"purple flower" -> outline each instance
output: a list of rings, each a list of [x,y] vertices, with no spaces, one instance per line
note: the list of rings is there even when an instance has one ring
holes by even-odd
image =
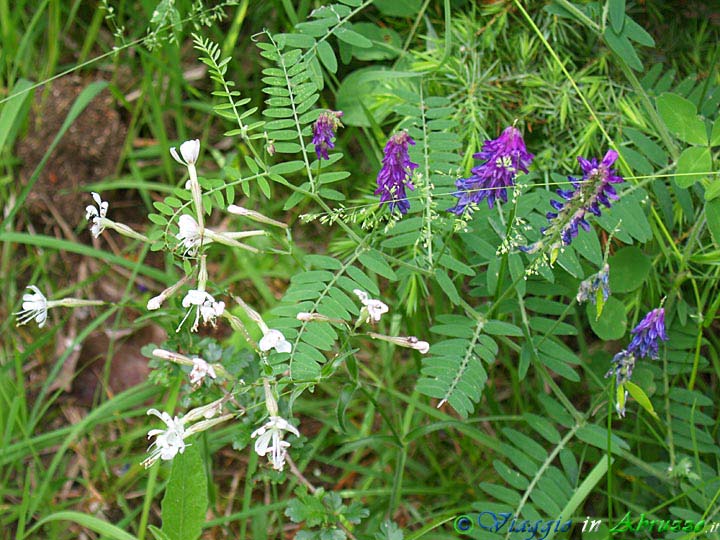
[[[335,137],[335,130],[342,125],[339,119],[344,115],[341,111],[329,111],[320,114],[313,126],[313,138],[312,142],[318,159],[322,159],[329,160],[328,150],[334,149],[335,145],[333,141]]]
[[[590,225],[585,216],[589,212],[597,216],[601,215],[600,203],[607,208],[611,208],[611,201],[619,198],[613,185],[624,181],[611,167],[615,162],[618,156],[617,151],[609,150],[599,165],[596,158],[589,160],[582,157],[577,157],[583,172],[582,181],[569,176],[573,188],[567,190],[559,189],[555,192],[565,201],[552,200],[550,204],[554,210],[545,214],[551,225],[540,232],[544,233],[549,230],[559,235],[563,245],[569,245],[578,233],[578,226],[589,231]]]
[[[407,187],[413,191],[414,187],[410,180],[413,170],[419,166],[410,160],[408,152],[408,145],[415,145],[415,141],[404,130],[390,137],[384,149],[383,165],[377,176],[377,183],[378,187],[374,194],[380,195],[380,203],[390,202],[389,206],[391,213],[397,208],[402,214],[406,214],[410,206],[405,189]]]
[[[528,153],[521,133],[514,127],[510,126],[505,129],[497,139],[484,141],[481,152],[472,155],[476,159],[486,160],[473,168],[471,177],[457,180],[456,187],[460,189],[453,195],[459,199],[456,206],[447,210],[458,215],[463,214],[468,206],[478,204],[486,198],[491,209],[498,198],[507,203],[507,188],[513,186],[516,177],[520,171],[527,173],[534,154]]]
[[[626,351],[641,358],[649,357],[655,359],[659,357],[658,350],[659,344],[658,339],[665,341],[669,340],[668,339],[665,328],[664,314],[664,308],[657,308],[648,313],[645,317],[632,331],[633,337]]]
[[[636,359],[648,357],[658,359],[659,338],[664,341],[668,340],[665,329],[664,314],[664,308],[657,308],[648,313],[645,317],[632,331],[633,337],[628,347],[615,355],[611,363],[610,370],[606,373],[605,378],[615,375],[616,381],[616,389],[620,389],[617,394],[616,409],[621,418],[625,416],[625,404],[628,394],[626,389],[623,395],[620,390],[625,389],[623,385],[631,379]]]

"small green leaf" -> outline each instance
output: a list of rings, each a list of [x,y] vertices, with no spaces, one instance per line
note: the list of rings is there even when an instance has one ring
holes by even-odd
[[[613,31],[617,34],[621,34],[625,20],[625,0],[608,0],[609,16],[610,21]]]
[[[460,297],[457,291],[455,286],[447,273],[444,269],[440,268],[436,268],[435,273],[435,277],[437,282],[453,304],[458,305],[461,301]]]
[[[650,400],[642,388],[638,386],[630,381],[626,381],[624,384],[630,395],[649,413],[654,417],[657,418],[657,414],[655,413],[654,408]],[[619,385],[618,389],[624,385]]]
[[[600,318],[596,317],[597,308],[588,302],[586,309],[591,328],[597,336],[604,340],[613,340],[622,338],[626,332],[627,326],[627,320],[623,303],[614,297],[609,297],[605,303]]]
[[[363,253],[358,257],[359,261],[368,269],[392,281],[396,281],[398,278],[395,272],[385,260],[381,253],[376,250],[371,250]]]
[[[371,48],[373,45],[371,41],[365,37],[358,33],[345,27],[341,27],[336,30],[335,34],[338,39],[356,47],[365,48]]]
[[[334,52],[330,44],[326,41],[320,41],[317,46],[317,52],[320,59],[324,66],[332,73],[336,73],[338,65],[336,57]]]
[[[694,104],[681,96],[671,93],[663,93],[656,100],[658,112],[668,128],[673,134],[683,141],[691,144],[704,145],[708,144],[707,134],[704,122],[697,115],[697,110]]]
[[[682,152],[678,159],[677,164],[675,181],[681,188],[687,188],[703,178],[712,170],[712,159],[709,148],[705,147],[689,147]]]
[[[295,492],[297,498],[289,501],[284,514],[295,523],[300,523],[304,521],[308,527],[314,527],[321,524],[328,512],[321,500],[324,492],[321,487],[313,494],[308,494],[306,488],[298,487]]]
[[[271,173],[281,175],[296,172],[302,169],[305,165],[303,161],[299,160],[295,160],[276,164],[271,167],[270,170]]]
[[[172,540],[196,540],[200,536],[205,519],[208,504],[207,485],[207,479],[198,445],[191,445],[186,448],[184,453],[176,455],[172,462],[172,469],[168,483],[162,503],[162,531]]]
[[[710,141],[710,146],[720,146],[720,118],[714,122],[711,136]]]

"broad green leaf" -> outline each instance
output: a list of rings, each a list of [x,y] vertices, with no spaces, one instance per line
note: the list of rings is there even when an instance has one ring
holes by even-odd
[[[626,16],[625,19],[623,33],[631,40],[648,47],[655,47],[655,42],[653,38],[643,27],[638,24],[631,18]]]
[[[654,417],[657,418],[654,408],[650,400],[642,388],[638,386],[630,381],[626,381],[623,386],[627,389],[629,393],[642,407]]]
[[[676,172],[675,180],[678,185],[683,188],[688,188],[696,182],[704,178],[708,173],[712,171],[712,159],[709,148],[705,147],[689,147],[684,150],[678,158]]]
[[[625,15],[625,0],[608,0],[609,19],[613,30],[616,34],[621,34],[624,24],[626,16]]]
[[[589,302],[586,307],[587,314],[591,327],[597,336],[603,340],[613,340],[622,338],[625,335],[627,327],[627,320],[623,303],[614,297],[609,297],[605,303],[601,314],[599,318],[596,317],[596,307]]]
[[[172,540],[166,535],[168,534],[163,533],[162,530],[153,525],[150,525],[149,528],[156,540]]]
[[[408,18],[412,18],[416,16],[420,9],[423,0],[375,0],[374,5],[382,14],[386,16]]]
[[[361,22],[353,24],[353,29],[367,38],[374,44],[371,48],[362,48],[352,47],[352,55],[359,60],[364,61],[378,61],[391,59],[397,57],[402,49],[402,40],[399,34],[391,28],[386,27],[382,27],[376,24],[367,22]]]
[[[10,96],[0,108],[0,155],[6,144],[10,147],[13,145],[15,135],[23,119],[20,114],[24,107],[26,102],[33,94],[32,89],[33,83],[26,79],[19,79],[9,93]]]
[[[643,285],[651,269],[651,263],[649,258],[643,254],[639,248],[631,246],[617,250],[617,253],[609,258],[610,274],[609,284],[612,293],[624,293],[632,291]]]
[[[620,35],[613,31],[612,27],[607,27],[604,33],[604,39],[609,48],[623,61],[630,67],[636,71],[641,71],[643,67],[641,62],[628,38],[624,35]]]
[[[70,521],[76,523],[101,535],[106,538],[114,540],[137,540],[137,538],[114,525],[94,516],[74,511],[61,511],[50,515],[40,520],[37,524],[37,526],[54,521]]]
[[[162,531],[172,540],[195,540],[200,537],[208,505],[207,479],[198,444],[186,446],[184,453],[176,455],[172,462],[172,469],[168,483],[162,503]]]
[[[668,128],[673,134],[683,141],[691,144],[704,145],[708,144],[707,134],[704,122],[697,115],[697,111],[695,105],[688,100],[676,94],[670,93],[663,93],[656,100],[658,112]]]
[[[705,212],[708,228],[716,245],[720,247],[720,199],[716,198],[716,199],[706,202],[705,207]]]

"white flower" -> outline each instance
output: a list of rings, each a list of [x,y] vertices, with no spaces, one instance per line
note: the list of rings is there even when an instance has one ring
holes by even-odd
[[[215,319],[224,313],[225,302],[216,302],[212,296],[205,291],[197,290],[190,290],[183,299],[182,304],[183,308],[190,308],[178,327],[177,332],[189,315],[193,306],[196,306],[196,316],[191,331],[196,331],[198,327],[201,315],[204,324],[209,323],[215,326]]]
[[[22,310],[16,313],[18,326],[26,324],[33,319],[38,323],[39,328],[43,328],[47,319],[47,315],[48,303],[46,298],[36,286],[32,285],[27,287],[34,292],[31,294],[27,293],[23,295]]]
[[[204,380],[206,376],[210,376],[213,380],[217,377],[213,366],[201,358],[192,358],[193,367],[190,373],[190,381],[193,386],[198,385]]]
[[[277,329],[269,329],[264,330],[264,334],[259,343],[259,347],[261,351],[266,352],[273,348],[280,353],[290,353],[292,349],[291,343],[287,341],[282,333]]]
[[[384,303],[378,300],[370,298],[367,293],[359,289],[354,289],[353,291],[364,306],[364,311],[366,311],[365,322],[371,321],[376,323],[380,321],[382,315],[388,312],[389,310],[388,306]],[[360,318],[362,319],[364,314],[361,312]]]
[[[109,205],[108,201],[102,201],[100,196],[97,192],[92,192],[92,197],[97,204],[97,208],[91,204],[86,207],[86,219],[91,222],[90,230],[94,238],[98,238],[105,228],[102,224],[102,219],[106,217]]]
[[[149,310],[156,310],[160,308],[165,298],[161,295],[157,295],[159,296],[152,297],[149,301],[148,299],[147,308]]]
[[[178,155],[175,147],[170,148],[170,152],[173,158],[179,163],[186,166],[194,166],[198,159],[200,147],[200,143],[198,139],[184,141],[180,146],[180,155]]]
[[[254,447],[256,453],[262,457],[270,453],[269,460],[275,470],[282,471],[284,468],[285,460],[290,443],[283,440],[284,431],[290,432],[297,437],[300,435],[297,429],[284,419],[278,416],[270,416],[269,421],[251,434],[251,438],[257,438]]]
[[[159,459],[166,460],[171,460],[179,453],[184,453],[186,446],[184,440],[187,435],[184,428],[184,421],[176,415],[173,419],[167,412],[160,412],[154,408],[147,411],[147,415],[154,415],[161,419],[166,425],[167,430],[153,429],[148,432],[148,438],[155,436],[155,440],[147,451],[153,450],[150,455],[142,464],[147,468]]]
[[[181,243],[184,248],[184,254],[194,254],[201,242],[200,230],[197,221],[191,216],[183,213],[178,220],[179,232],[175,237],[182,242]]]

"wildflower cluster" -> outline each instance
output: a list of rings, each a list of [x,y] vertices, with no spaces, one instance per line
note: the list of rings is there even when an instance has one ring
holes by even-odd
[[[377,176],[377,187],[375,194],[380,196],[380,203],[389,203],[390,212],[397,210],[402,214],[406,214],[411,206],[407,198],[406,187],[414,191],[414,186],[411,182],[413,171],[418,165],[410,160],[408,149],[409,145],[415,145],[415,141],[404,130],[391,136],[384,148],[384,156],[382,162],[382,167]]]
[[[613,150],[609,150],[600,163],[596,158],[589,160],[582,157],[577,158],[583,172],[582,180],[570,177],[571,189],[559,189],[555,191],[563,200],[551,200],[552,211],[547,212],[546,216],[549,222],[549,226],[540,230],[545,238],[530,246],[520,247],[524,251],[533,253],[547,243],[556,255],[560,247],[569,245],[577,235],[580,227],[586,230],[590,230],[590,225],[586,218],[588,213],[601,216],[601,205],[610,208],[611,202],[619,198],[614,186],[624,181],[622,177],[616,174],[612,166],[617,159],[618,153]]]
[[[201,324],[215,326],[220,318],[225,317],[234,329],[240,330],[265,361],[270,352],[291,353],[292,347],[279,330],[269,328],[260,315],[237,296],[237,302],[258,325],[262,333],[260,341],[256,344],[240,320],[226,311],[226,303],[210,294],[206,248],[213,243],[258,252],[257,248],[241,243],[239,239],[267,234],[262,230],[231,232],[217,232],[205,226],[203,196],[197,173],[196,166],[200,153],[200,144],[197,139],[181,143],[179,149],[171,148],[170,153],[176,161],[187,168],[189,178],[184,187],[190,191],[194,213],[180,215],[177,221],[178,231],[175,235],[183,257],[191,258],[190,272],[147,302],[148,311],[159,310],[169,298],[186,288],[181,304],[186,311],[175,332],[179,332],[186,321],[191,319],[190,332],[197,332]],[[233,417],[236,413],[220,414],[230,396],[229,392],[223,398],[193,409],[184,415],[171,415],[153,408],[147,413],[160,419],[165,425],[165,429],[151,429],[147,435],[153,440],[143,466],[149,467],[159,460],[171,460],[188,446],[187,438]],[[283,440],[282,432],[287,431],[299,437],[299,431],[278,415],[277,405],[268,379],[264,379],[267,409],[270,414],[270,421],[258,428],[251,436],[256,439],[255,450],[261,456],[268,455],[273,468],[282,471],[290,443]],[[34,320],[41,329],[48,321],[48,310],[55,307],[80,307],[103,305],[103,301],[72,298],[49,300],[36,285],[29,285],[30,292],[23,295],[21,310],[16,313],[19,326]],[[208,362],[199,356],[190,357],[181,353],[158,348],[153,351],[153,356],[182,366],[186,369],[192,389],[197,390],[205,383],[216,384],[218,380],[227,380],[229,375],[221,364]],[[95,204],[87,206],[85,215],[93,238],[98,239],[106,229],[111,229],[125,236],[148,243],[149,239],[124,224],[113,221],[107,217],[111,205],[94,191],[91,196]],[[331,113],[321,123],[318,146],[319,151],[334,147],[328,132],[338,126],[341,113]],[[276,227],[285,229],[288,225],[236,205],[229,205],[228,212]]]
[[[492,209],[497,199],[507,202],[507,188],[512,187],[517,176],[521,172],[528,173],[534,156],[528,152],[521,134],[514,126],[508,126],[497,139],[485,141],[481,151],[472,156],[476,159],[484,161],[472,169],[471,177],[457,180],[456,187],[460,190],[454,193],[458,200],[457,204],[447,211],[460,215],[464,214],[468,208],[471,212],[485,198]]]
[[[343,127],[340,119],[344,114],[340,111],[328,111],[320,114],[313,126],[313,137],[312,142],[314,146],[317,158],[322,159],[329,160],[329,155],[328,151],[334,149],[335,145],[334,143],[335,133],[338,127]]]
[[[632,375],[636,360],[644,358],[658,359],[659,353],[659,340],[667,341],[668,339],[665,328],[664,308],[660,307],[649,312],[643,319],[632,331],[633,337],[627,348],[614,356],[610,370],[606,373],[605,378],[615,375],[618,400],[616,406],[617,411],[620,417],[625,417],[625,404],[628,394],[625,388]]]

